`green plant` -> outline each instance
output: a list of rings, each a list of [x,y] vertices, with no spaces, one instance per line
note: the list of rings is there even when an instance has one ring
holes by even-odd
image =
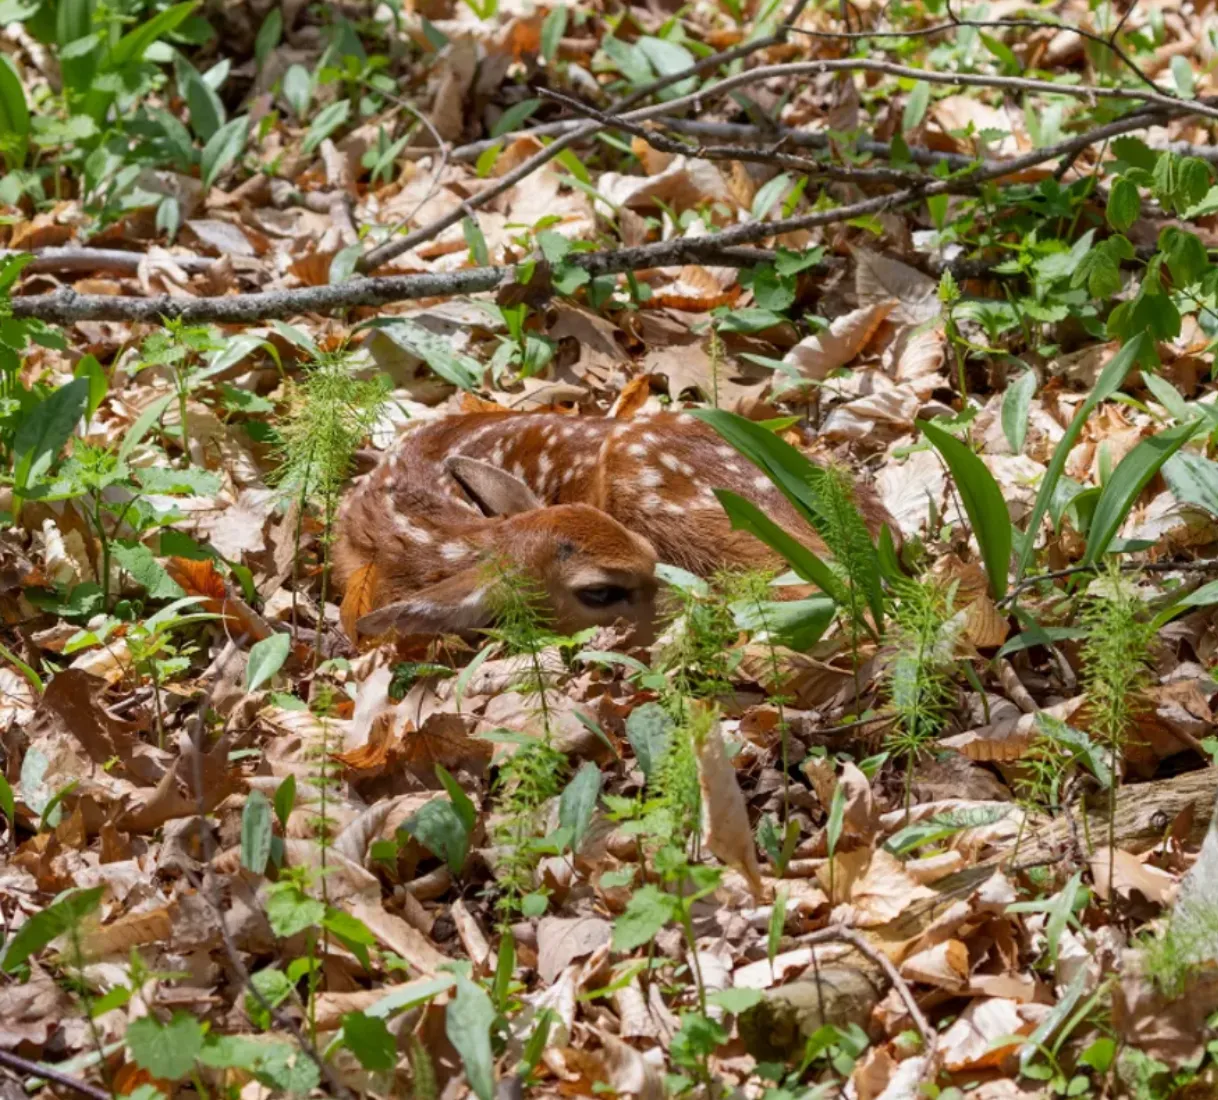
[[[1113,780],[1109,787],[1108,819],[1109,875],[1115,858],[1116,796],[1122,758],[1144,703],[1142,693],[1149,683],[1151,647],[1157,634],[1132,581],[1113,569],[1093,583],[1080,617],[1087,633],[1082,649],[1082,679],[1086,698],[1088,725],[1091,735],[1107,752],[1112,762]]]
[[[321,513],[322,572],[320,606],[324,607],[327,598],[334,523],[340,496],[353,463],[355,452],[377,421],[386,398],[383,379],[361,380],[353,376],[349,355],[343,351],[317,354],[301,381],[289,389],[287,413],[281,426],[281,463],[275,479],[282,495],[297,506],[294,567],[299,581],[300,546],[306,510],[312,502]],[[320,661],[322,630],[318,623],[315,655]]]
[[[887,737],[886,748],[906,761],[904,802],[907,819],[911,808],[914,766],[918,757],[938,736],[948,716],[954,696],[951,672],[961,623],[952,616],[954,591],[931,580],[907,580],[897,584],[889,640],[892,650],[886,674],[890,703],[896,719],[895,727]]]

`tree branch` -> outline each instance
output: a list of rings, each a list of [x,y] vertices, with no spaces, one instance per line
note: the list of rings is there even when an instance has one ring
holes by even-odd
[[[35,318],[64,325],[87,319],[156,322],[175,317],[194,323],[213,322],[237,324],[361,306],[376,307],[399,301],[483,292],[494,288],[514,273],[512,267],[487,267],[452,273],[397,276],[359,280],[337,285],[208,298],[165,295],[143,299],[106,295],[81,295],[66,287],[52,294],[13,298],[12,313],[17,318]],[[1007,160],[976,166],[974,171],[950,179],[920,181],[911,187],[843,206],[769,222],[754,222],[730,228],[710,237],[676,239],[629,248],[610,249],[573,255],[569,260],[594,276],[701,262],[708,256],[732,255],[724,250],[799,230],[820,227],[878,213],[939,194],[970,192],[982,183],[1008,176],[1073,153],[1087,146],[1144,127],[1162,117],[1161,111],[1146,111],[1095,128],[1065,141]]]
[[[39,1078],[49,1081],[94,1100],[111,1100],[110,1093],[81,1079],[63,1072],[51,1066],[24,1058],[5,1050],[0,1050],[0,1065],[26,1076]]]

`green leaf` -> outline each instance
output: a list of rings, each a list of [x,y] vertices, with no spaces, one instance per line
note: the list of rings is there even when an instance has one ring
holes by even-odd
[[[286,633],[275,633],[251,646],[247,668],[247,691],[252,693],[270,681],[283,666],[291,651],[291,636]]]
[[[246,115],[231,120],[218,128],[207,141],[201,153],[201,169],[203,186],[205,191],[211,188],[221,173],[234,163],[244,150],[247,138],[249,120]]]
[[[1143,371],[1142,376],[1144,384],[1154,398],[1175,418],[1181,422],[1194,418],[1195,413],[1175,386],[1160,376],[1150,371]]]
[[[1015,570],[1015,581],[1021,580],[1032,555],[1041,524],[1062,474],[1068,457],[1085,423],[1095,408],[1119,388],[1135,362],[1149,350],[1149,342],[1145,334],[1138,334],[1123,347],[1104,368],[1083,405],[1079,408],[1055,450],[1042,481],[1027,524]]]
[[[56,390],[22,418],[13,442],[14,462],[14,487],[19,492],[31,486],[43,476],[68,440],[87,409],[91,387],[88,378],[77,378]]]
[[[1092,517],[1086,551],[1081,564],[1090,565],[1103,555],[1139,496],[1164,463],[1198,431],[1198,421],[1174,427],[1142,441],[1121,461],[1104,487]]]
[[[531,98],[517,102],[504,111],[491,128],[490,136],[494,138],[518,129],[534,114],[544,101],[538,98]]]
[[[541,47],[541,55],[547,64],[552,64],[556,56],[558,48],[566,31],[568,22],[568,8],[562,4],[551,9],[543,22],[540,41]]]
[[[14,793],[11,786],[6,778],[0,773],[0,813],[9,821],[11,829],[15,821],[15,804]]]
[[[472,834],[477,820],[477,810],[473,803],[463,789],[450,773],[441,765],[437,764],[435,768],[437,775],[449,796],[466,832]]]
[[[274,7],[269,11],[260,28],[255,39],[255,58],[259,68],[263,66],[273,50],[279,45],[282,38],[283,28],[283,16],[280,7]]]
[[[727,490],[717,490],[715,494],[731,521],[733,529],[751,533],[779,553],[800,577],[816,585],[839,604],[849,603],[849,595],[844,585],[830,567],[800,541],[771,519],[754,503]]]
[[[31,956],[41,951],[55,939],[78,925],[84,917],[97,909],[106,886],[66,891],[45,908],[28,919],[15,933],[6,947],[0,969],[12,973]]]
[[[930,85],[924,81],[918,81],[911,91],[905,105],[902,121],[902,132],[907,135],[921,124],[929,106],[931,90]]]
[[[918,426],[942,457],[951,472],[981,551],[990,582],[991,593],[996,600],[1005,594],[1012,550],[1012,526],[1006,502],[1001,490],[982,460],[965,445],[942,429],[928,422],[919,422]]]
[[[320,925],[337,938],[341,943],[355,954],[367,971],[372,965],[368,949],[376,943],[376,937],[363,921],[351,914],[331,906]]]
[[[276,817],[279,821],[281,826],[286,829],[287,823],[295,804],[296,792],[296,782],[294,774],[290,773],[281,781],[276,790],[273,803]]]
[[[397,1047],[395,1039],[388,1029],[383,1019],[360,1012],[355,1012],[344,1015],[342,1029],[344,1045],[351,1051],[365,1069],[375,1072],[387,1072],[395,1067],[397,1059]]]
[[[829,857],[833,858],[844,824],[844,815],[846,803],[846,795],[845,788],[840,782],[835,785],[826,827],[826,844]]]
[[[791,176],[786,173],[780,173],[761,186],[756,192],[752,205],[752,218],[757,221],[762,221],[781,198],[785,190],[791,186]]]
[[[218,493],[223,483],[217,474],[195,467],[180,469],[164,466],[151,466],[135,469],[133,473],[142,488],[149,493],[161,495],[210,496]]]
[[[156,400],[145,409],[127,431],[120,446],[117,457],[119,465],[123,464],[130,456],[145,436],[160,419],[169,405],[175,398],[175,394],[168,394]]]
[[[1029,1036],[1020,1052],[1021,1066],[1028,1064],[1039,1054],[1052,1035],[1069,1019],[1085,992],[1090,978],[1087,966],[1079,967],[1067,988]],[[1077,1095],[1076,1091],[1067,1095]]]
[[[317,114],[310,126],[302,147],[307,154],[314,151],[322,142],[347,121],[351,111],[351,104],[349,100],[343,99],[329,105]]]
[[[193,66],[183,60],[178,61],[178,86],[189,106],[191,127],[197,136],[206,143],[225,124],[227,116],[219,97]]]
[[[294,883],[280,881],[269,893],[266,905],[266,915],[272,931],[276,936],[287,938],[310,928],[320,926],[325,917],[325,906],[321,901],[308,896]]]
[[[837,606],[829,597],[814,597],[806,600],[767,601],[760,603],[751,600],[734,603],[731,608],[736,623],[741,629],[755,632],[765,631],[770,639],[795,651],[805,651],[817,642],[833,620]]]
[[[131,576],[134,581],[145,589],[149,597],[156,599],[172,599],[184,596],[185,592],[169,575],[150,549],[140,542],[116,542],[112,544],[111,555],[114,562]]]
[[[479,1100],[494,1100],[495,1090],[494,1059],[490,1032],[496,1016],[491,1000],[484,990],[464,977],[458,977],[457,982],[457,995],[446,1008],[446,1035],[460,1056],[470,1087]]]
[[[1106,210],[1107,219],[1112,228],[1122,233],[1132,226],[1141,213],[1141,199],[1138,187],[1131,181],[1123,177],[1118,177],[1113,183],[1110,190]]]
[[[91,418],[104,399],[109,389],[109,380],[105,370],[93,355],[85,354],[77,363],[73,373],[75,377],[89,380],[89,395],[84,416]]]
[[[379,319],[368,326],[378,330],[377,336],[382,335],[424,361],[439,376],[460,389],[472,392],[481,385],[483,368],[477,360],[454,350],[449,340],[413,321],[403,318]]]
[[[27,156],[31,126],[31,121],[23,87],[17,71],[6,55],[0,54],[0,135],[4,139],[1,147],[7,167],[11,170],[23,167]]]
[[[270,855],[273,833],[271,804],[260,790],[254,789],[249,793],[242,815],[241,842],[241,864],[256,875],[263,875]]]
[[[173,1081],[179,1080],[191,1072],[204,1046],[204,1031],[200,1022],[188,1013],[177,1011],[169,1024],[163,1024],[154,1016],[143,1016],[131,1022],[126,1031],[126,1043],[134,1061],[158,1079]]]
[[[1037,386],[1037,378],[1034,370],[1027,370],[1013,383],[1009,383],[1003,398],[1001,410],[1001,421],[1005,437],[1013,453],[1017,455],[1022,454],[1025,442],[1031,401]]]
[[[625,910],[614,922],[613,950],[627,952],[650,942],[676,914],[678,903],[676,898],[653,884],[646,884],[632,895]]]
[[[578,851],[594,814],[602,785],[602,776],[600,768],[590,761],[586,761],[564,789],[560,798],[559,811],[559,826],[570,830],[572,851]]]
[[[193,12],[198,6],[198,0],[188,0],[165,9],[138,23],[136,27],[121,38],[111,49],[105,61],[105,67],[111,69],[143,60],[146,50],[155,42],[177,29]]]
[[[1168,268],[1177,287],[1184,287],[1200,280],[1210,268],[1206,248],[1197,235],[1170,225],[1160,233],[1158,245],[1165,258]]]
[[[303,120],[307,114],[313,92],[313,79],[309,72],[302,64],[292,64],[284,75],[282,88],[284,97],[298,120]]]
[[[445,862],[454,874],[460,875],[468,854],[470,831],[452,801],[444,799],[432,799],[408,819],[403,828],[430,851]]]
[[[765,997],[759,989],[741,987],[721,989],[708,993],[706,1002],[720,1007],[732,1015],[739,1015],[760,1002]]]
[[[636,760],[646,780],[650,782],[655,768],[668,750],[674,724],[673,720],[661,704],[654,702],[649,702],[636,707],[627,718],[625,724],[627,737],[635,753]]]

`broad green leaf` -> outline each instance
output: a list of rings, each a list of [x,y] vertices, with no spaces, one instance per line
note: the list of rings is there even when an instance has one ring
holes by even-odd
[[[1095,408],[1109,397],[1120,387],[1132,366],[1148,350],[1149,344],[1145,334],[1139,333],[1124,346],[1103,369],[1093,389],[1075,415],[1055,450],[1043,479],[1025,529],[1025,533],[1015,569],[1015,582],[1021,580],[1033,553],[1041,524],[1062,474],[1068,457],[1085,423]]]
[[[1055,965],[1058,955],[1061,936],[1074,909],[1075,903],[1082,888],[1082,872],[1075,872],[1062,890],[1053,900],[1047,911],[1048,917],[1045,927],[1046,947],[1050,963]]]
[[[627,718],[625,724],[627,737],[635,753],[636,760],[646,780],[650,781],[655,768],[668,750],[674,724],[673,720],[661,704],[654,702],[649,702],[636,707]]]
[[[678,903],[676,898],[653,884],[647,884],[636,891],[628,901],[626,909],[614,922],[613,943],[614,950],[625,952],[633,950],[650,942],[676,914]]]
[[[902,122],[902,133],[907,134],[918,127],[924,119],[929,105],[931,90],[930,85],[924,81],[918,81],[914,86],[907,99],[903,113]]]
[[[1021,1067],[1027,1066],[1040,1052],[1053,1034],[1069,1019],[1085,992],[1090,978],[1088,967],[1080,966],[1065,991],[1028,1037],[1020,1052]],[[1072,1091],[1067,1095],[1077,1095]]]
[[[115,542],[112,546],[111,555],[114,562],[131,576],[133,580],[144,588],[152,599],[172,599],[184,596],[184,591],[171,577],[149,548],[140,543],[132,542]]]
[[[1207,583],[1181,597],[1159,612],[1153,621],[1156,629],[1164,625],[1184,610],[1190,607],[1210,606],[1218,602],[1218,580]]]
[[[203,186],[205,191],[211,188],[221,173],[234,163],[244,150],[247,138],[249,118],[245,116],[240,116],[220,126],[207,141],[201,153],[201,169]]]
[[[1196,414],[1173,384],[1152,371],[1144,370],[1142,376],[1144,383],[1151,394],[1167,411],[1170,415],[1183,422],[1194,418]]]
[[[271,53],[281,42],[283,30],[283,16],[280,7],[274,7],[269,11],[260,28],[255,39],[255,58],[260,69],[264,64]]]
[[[271,804],[261,791],[254,789],[249,792],[242,816],[240,855],[242,866],[257,875],[262,875],[265,871],[271,850],[273,833]]]
[[[523,124],[534,114],[544,101],[538,98],[529,98],[514,104],[506,110],[496,121],[491,130],[490,137],[497,137],[521,128]]]
[[[1009,383],[1003,398],[1001,409],[1001,421],[1005,437],[1013,453],[1017,455],[1022,455],[1025,442],[1031,401],[1037,387],[1037,378],[1034,370],[1026,370],[1014,383]]]
[[[743,987],[741,988],[725,988],[708,993],[707,1002],[716,1006],[733,1015],[738,1015],[757,1004],[763,999],[764,995],[761,990]]]
[[[763,220],[778,201],[792,182],[789,174],[781,173],[765,183],[756,192],[752,206],[752,213],[753,219],[759,221]]]
[[[153,426],[158,423],[171,402],[175,400],[175,394],[168,394],[156,400],[145,409],[127,431],[119,448],[117,457],[120,465],[126,461]]]
[[[833,858],[844,824],[844,815],[846,803],[846,794],[845,787],[840,782],[835,785],[826,827],[826,844],[829,857]]]
[[[557,5],[548,13],[543,23],[541,33],[541,55],[547,64],[552,64],[557,54],[557,50],[566,31],[569,17],[568,8],[564,5]]]
[[[365,1069],[375,1072],[387,1072],[395,1066],[397,1059],[397,1046],[383,1019],[360,1012],[351,1012],[343,1017],[342,1033],[344,1045],[350,1050]]]
[[[13,442],[14,464],[14,487],[19,492],[31,486],[43,476],[68,440],[88,406],[91,385],[87,378],[76,378],[53,392],[22,418]]]
[[[418,979],[397,987],[364,1010],[366,1014],[386,1019],[399,1012],[427,1002],[452,988],[456,979],[450,974],[445,974],[435,978]]]
[[[964,444],[936,425],[920,421],[918,426],[942,457],[951,472],[981,551],[990,582],[991,593],[996,600],[1005,594],[1012,550],[1012,526],[1005,499],[999,486],[982,460]]]
[[[463,869],[469,847],[470,831],[451,800],[444,799],[433,799],[422,807],[406,821],[403,828],[431,852],[443,860],[455,875],[459,875]]]
[[[94,355],[86,354],[78,362],[73,372],[75,377],[87,379],[89,383],[89,395],[84,415],[90,419],[106,396],[109,386],[108,375]]]
[[[1141,200],[1138,187],[1131,181],[1123,177],[1118,177],[1111,186],[1106,209],[1106,215],[1110,225],[1119,232],[1123,232],[1135,223],[1141,211]]]
[[[296,782],[294,774],[288,773],[276,789],[273,803],[276,817],[279,821],[281,826],[286,829],[288,820],[295,806],[296,792]]]
[[[320,926],[325,917],[325,906],[321,901],[310,897],[293,883],[280,881],[269,893],[265,908],[270,927],[276,936],[287,938],[313,927]]]
[[[330,104],[317,114],[310,126],[302,147],[306,153],[312,152],[328,137],[346,122],[351,112],[351,104],[349,100],[343,99]]]
[[[572,850],[577,852],[591,822],[601,789],[602,777],[600,768],[590,761],[586,761],[562,792],[559,807],[559,826],[570,830]]]
[[[803,600],[754,602],[746,601],[733,604],[731,609],[736,623],[741,629],[755,632],[764,631],[771,640],[797,651],[805,651],[817,642],[833,620],[837,606],[829,597],[815,597]]]
[[[839,604],[848,604],[849,596],[844,585],[831,568],[812,551],[769,517],[756,504],[727,490],[715,490],[715,494],[731,521],[733,529],[751,533],[779,553],[800,577],[816,585]]]
[[[276,673],[282,668],[291,650],[291,636],[286,633],[275,633],[251,646],[247,668],[247,691],[252,693],[271,680]]]
[[[174,1012],[171,1023],[163,1024],[153,1015],[142,1016],[129,1024],[126,1033],[126,1043],[134,1061],[156,1078],[171,1081],[179,1080],[191,1072],[204,1047],[204,1033],[202,1025],[196,1018],[184,1012]]]
[[[335,907],[330,907],[320,924],[358,957],[364,968],[370,970],[372,965],[368,949],[376,944],[376,937],[364,922],[355,916]]]
[[[133,472],[141,487],[149,493],[162,495],[211,496],[218,492],[222,484],[220,477],[210,471],[196,467],[181,469],[164,466],[139,467]]]
[[[1207,511],[1212,515],[1218,516],[1218,463],[1190,451],[1182,451],[1171,457],[1164,465],[1163,472],[1171,491],[1181,503],[1189,504]]]
[[[16,169],[24,166],[28,150],[31,121],[23,87],[17,71],[6,55],[0,54],[0,137],[4,138],[1,147],[8,169]]]
[[[435,770],[438,777],[452,801],[455,809],[467,832],[472,833],[477,819],[477,810],[470,798],[449,772],[441,765],[437,764]]]
[[[72,44],[90,36],[93,31],[93,0],[59,0],[56,11],[56,39],[60,49],[59,57],[61,74],[65,90],[78,96],[88,91],[99,62],[101,53],[100,44],[80,57],[64,59],[64,50]]]
[[[1086,550],[1081,564],[1092,564],[1104,554],[1142,491],[1166,461],[1198,431],[1198,422],[1191,422],[1174,427],[1142,441],[1120,462],[1104,487],[1092,516]]]
[[[313,90],[313,79],[307,69],[299,64],[292,64],[283,77],[283,95],[298,120],[303,120],[308,112]]]
[[[165,9],[138,24],[112,47],[105,63],[107,68],[114,68],[142,60],[146,51],[154,42],[171,33],[187,19],[198,6],[198,0],[188,0]]]
[[[496,1017],[490,998],[482,988],[462,976],[456,982],[457,994],[446,1008],[446,1035],[460,1056],[470,1087],[479,1100],[494,1100],[495,1090],[494,1058],[490,1033]]]
[[[483,368],[478,361],[455,350],[449,340],[413,321],[403,318],[379,319],[368,326],[377,330],[372,340],[372,352],[376,354],[376,339],[385,338],[426,362],[433,371],[446,381],[462,390],[473,391],[481,385]]]
[[[178,86],[189,106],[191,128],[202,141],[208,142],[227,120],[227,114],[216,92],[190,63],[180,58],[177,64]]]
[[[60,895],[48,906],[32,916],[18,929],[7,944],[0,968],[11,974],[31,956],[41,951],[57,938],[78,925],[81,920],[96,909],[105,890],[104,885],[85,889],[70,890]]]

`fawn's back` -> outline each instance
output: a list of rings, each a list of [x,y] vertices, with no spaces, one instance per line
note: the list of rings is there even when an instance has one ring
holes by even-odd
[[[494,614],[488,569],[505,560],[544,586],[558,629],[573,630],[622,618],[647,626],[654,614],[656,557],[704,576],[722,567],[778,566],[780,560],[756,538],[733,529],[713,490],[726,488],[750,500],[805,543],[823,551],[823,544],[767,478],[697,418],[675,412],[619,420],[551,414],[476,413],[447,417],[407,431],[393,451],[361,481],[344,504],[335,559],[339,581],[347,587],[343,621],[371,634],[394,627],[402,633],[462,630],[484,625]],[[861,493],[859,504],[874,530],[886,516],[873,494]]]

